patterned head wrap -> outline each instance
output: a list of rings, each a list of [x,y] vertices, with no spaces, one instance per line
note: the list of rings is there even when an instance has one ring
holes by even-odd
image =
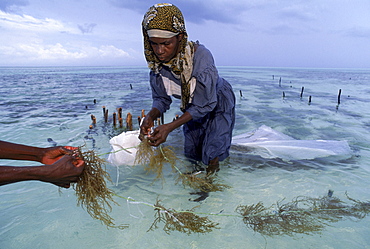
[[[181,108],[184,112],[186,104],[189,102],[190,96],[190,88],[189,83],[191,76],[193,64],[194,46],[194,42],[188,42],[188,36],[185,27],[184,17],[179,9],[174,5],[167,3],[159,3],[161,4],[156,4],[149,8],[149,9],[144,16],[142,23],[142,29],[144,40],[144,52],[149,68],[155,72],[158,73],[162,66],[163,65],[167,66],[172,70],[173,74],[181,79],[182,101]],[[150,44],[149,39],[148,30],[158,30],[169,31],[175,34],[179,33],[183,34],[183,38],[179,43],[180,51],[177,56],[176,56],[166,63],[160,62],[156,56]]]

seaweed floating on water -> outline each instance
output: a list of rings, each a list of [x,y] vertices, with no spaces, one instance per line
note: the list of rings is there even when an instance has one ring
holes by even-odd
[[[185,174],[180,172],[177,177],[176,181],[177,183],[181,181],[184,186],[188,186],[194,189],[199,190],[206,193],[211,192],[222,191],[228,188],[230,188],[230,186],[223,184],[219,182],[215,175],[211,175],[203,174],[200,172],[195,173],[191,174]]]
[[[114,227],[122,229],[128,227],[128,225],[121,225],[117,226],[114,224],[114,220],[109,214],[112,209],[111,202],[117,205],[119,204],[113,200],[113,193],[107,186],[106,181],[111,181],[109,174],[105,170],[105,161],[97,156],[93,150],[82,152],[81,147],[78,147],[78,156],[85,161],[85,166],[83,171],[77,182],[73,185],[77,196],[77,205],[85,208],[90,215],[92,217],[99,220],[107,226],[110,227]]]
[[[189,235],[192,233],[206,233],[210,232],[214,229],[219,229],[218,223],[213,222],[206,217],[201,217],[194,213],[193,210],[195,207],[193,209],[185,211],[178,211],[171,209],[167,209],[160,204],[158,199],[155,205],[154,205],[156,213],[155,214],[155,219],[148,231],[150,231],[158,228],[158,223],[162,222],[165,223],[163,229],[168,235],[172,231],[177,231],[185,233]]]
[[[329,191],[328,195],[321,198],[297,197],[290,202],[284,204],[278,203],[269,207],[265,207],[262,202],[252,205],[240,205],[236,208],[236,212],[242,215],[244,223],[253,230],[267,236],[284,235],[292,236],[297,233],[305,234],[318,233],[331,223],[340,221],[345,218],[363,219],[370,211],[370,202],[363,202],[347,197],[353,204],[349,205],[337,198],[332,196],[333,191]]]

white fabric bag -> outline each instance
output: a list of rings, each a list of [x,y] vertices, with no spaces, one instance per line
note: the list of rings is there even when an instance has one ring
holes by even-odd
[[[332,156],[344,156],[348,157],[351,153],[351,149],[346,141],[324,140],[298,140],[274,130],[267,126],[263,125],[257,129],[257,130],[232,137],[232,149],[245,154],[249,154],[258,155],[264,158],[280,158],[284,160],[296,160],[311,159]]]
[[[129,165],[134,165],[135,158],[137,150],[137,147],[141,141],[138,137],[141,131],[137,130],[135,131],[130,131],[124,132],[119,135],[112,138],[109,141],[112,147],[112,150],[108,157],[108,161],[114,165],[118,167],[118,166]]]

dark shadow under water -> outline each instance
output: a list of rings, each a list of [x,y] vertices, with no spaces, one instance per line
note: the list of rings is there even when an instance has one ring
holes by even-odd
[[[359,167],[357,163],[358,156],[354,155],[349,155],[348,157],[344,158],[340,156],[330,156],[322,158],[318,158],[307,160],[293,160],[287,161],[280,158],[264,158],[258,155],[254,155],[237,151],[231,150],[229,159],[228,160],[228,164],[233,167],[240,167],[241,171],[251,172],[260,169],[271,167],[279,168],[287,171],[308,170],[317,169],[325,171],[330,168],[335,167],[345,170],[351,170]]]

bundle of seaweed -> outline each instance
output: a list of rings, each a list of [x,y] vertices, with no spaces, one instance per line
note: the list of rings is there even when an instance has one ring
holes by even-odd
[[[242,215],[244,223],[253,230],[267,236],[282,235],[287,235],[292,236],[297,233],[308,234],[317,233],[323,230],[325,226],[329,226],[329,222],[337,222],[345,218],[363,219],[370,211],[370,202],[363,202],[347,197],[351,201],[351,205],[346,204],[338,198],[332,196],[333,191],[329,191],[328,195],[321,198],[299,197],[294,198],[291,202],[283,204],[279,202],[275,205],[269,207],[265,207],[262,202],[252,205],[247,206],[239,205],[235,211]]]
[[[135,159],[135,164],[139,164],[144,165],[144,168],[147,173],[151,172],[156,174],[156,180],[160,179],[164,180],[163,171],[164,163],[169,163],[173,169],[176,162],[177,158],[175,154],[170,146],[164,147],[160,146],[158,147],[154,147],[149,144],[147,138],[144,138],[139,145],[137,151]]]
[[[134,163],[136,164],[145,165],[150,163],[151,161],[151,159],[154,155],[154,149],[149,143],[147,138],[145,137],[139,144],[137,148],[137,150]]]
[[[177,176],[176,183],[177,181],[177,183],[181,181],[184,187],[188,186],[194,189],[204,192],[211,192],[222,191],[231,187],[227,185],[220,183],[215,175],[211,175],[203,174],[202,172],[198,172],[190,174],[180,173]]]
[[[209,220],[208,217],[201,217],[194,213],[193,209],[185,211],[178,211],[171,209],[167,209],[160,204],[158,199],[155,205],[154,205],[156,213],[155,214],[155,219],[148,231],[153,230],[158,228],[158,223],[162,222],[165,223],[163,229],[168,235],[172,231],[178,231],[189,235],[192,233],[206,233],[210,232],[214,229],[219,229],[218,224]]]
[[[138,147],[135,159],[135,163],[144,165],[144,169],[148,172],[152,172],[156,174],[156,179],[163,179],[163,167],[165,162],[169,163],[174,171],[178,173],[176,183],[181,182],[184,186],[188,186],[194,189],[199,190],[205,192],[209,192],[222,191],[227,188],[231,188],[228,185],[222,184],[217,181],[215,175],[196,174],[190,174],[182,173],[176,166],[176,162],[180,161],[174,152],[172,147],[168,146],[164,147],[161,145],[155,148],[149,144],[147,138],[144,138]]]
[[[97,156],[93,150],[82,152],[81,147],[79,147],[77,153],[78,157],[84,160],[85,166],[83,171],[77,182],[74,186],[78,200],[77,205],[85,208],[90,215],[92,217],[99,220],[107,226],[110,227],[116,227],[121,229],[129,227],[126,225],[122,225],[116,226],[114,223],[114,219],[108,214],[112,209],[111,203],[117,204],[112,197],[113,193],[107,186],[106,181],[111,181],[109,174],[105,171],[105,161]]]

